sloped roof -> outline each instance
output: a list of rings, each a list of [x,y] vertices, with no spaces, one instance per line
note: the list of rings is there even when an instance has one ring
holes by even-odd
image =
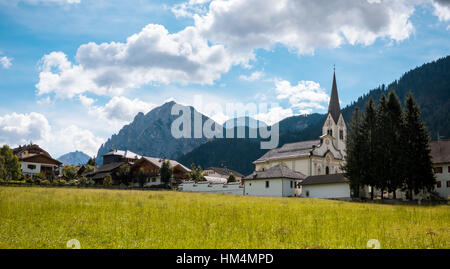
[[[13,149],[12,150],[14,154],[19,156],[22,152],[27,151],[28,151],[28,154],[24,157],[28,157],[28,156],[41,154],[51,158],[51,155],[46,151],[37,145],[35,144],[30,144],[28,145],[20,146]]]
[[[161,168],[164,161],[168,160],[172,166],[173,167],[179,166],[180,167],[187,172],[190,172],[191,170],[185,166],[178,162],[174,160],[170,160],[161,158],[150,157],[144,156],[143,158],[147,160],[152,163],[159,168]]]
[[[261,157],[253,163],[263,162],[271,160],[282,159],[294,158],[302,156],[308,156],[313,147],[320,144],[320,140],[311,140],[307,141],[292,143],[288,143],[283,145],[282,147],[273,149],[269,151]]]
[[[322,184],[341,183],[345,183],[350,181],[341,173],[338,174],[332,174],[324,175],[310,176],[301,182],[301,185],[311,185]]]
[[[339,119],[339,117],[341,113],[340,107],[338,94],[336,81],[335,72],[333,75],[333,82],[330,100],[329,104],[328,113],[332,116],[335,123],[337,123]]]
[[[95,174],[103,173],[107,173],[113,171],[113,170],[118,168],[122,165],[126,163],[124,162],[114,162],[116,163],[111,163],[98,167],[93,171],[86,174],[88,176],[97,175]]]
[[[450,163],[450,139],[445,139],[447,140],[434,141],[430,142],[432,160],[433,164],[446,163]]]
[[[218,177],[204,176],[204,178],[205,178],[207,182],[214,183],[227,183],[227,179],[225,178]]]
[[[62,165],[62,163],[61,162],[50,157],[51,156],[43,153],[39,153],[41,154],[35,154],[29,155],[23,158],[18,159],[21,161],[39,163],[57,165]]]
[[[223,175],[227,175],[227,176],[231,174],[231,173],[236,176],[239,177],[245,177],[240,173],[238,172],[227,168],[215,167],[209,167],[203,170],[212,170],[219,174]]]
[[[111,150],[111,151],[103,155],[104,156],[115,155],[120,156],[124,158],[133,159],[138,159],[142,157],[142,156],[128,150]]]
[[[300,179],[305,179],[306,177],[303,173],[297,172],[290,169],[284,165],[280,164],[277,165],[268,169],[264,171],[255,171],[251,174],[243,179],[246,179],[244,180],[260,179],[279,178]]]

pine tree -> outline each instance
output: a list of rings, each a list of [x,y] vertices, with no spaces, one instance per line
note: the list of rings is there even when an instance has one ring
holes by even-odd
[[[411,92],[410,92],[406,98],[405,103],[406,109],[404,113],[404,127],[403,135],[405,140],[404,145],[405,156],[410,156],[404,160],[405,164],[405,189],[408,190],[410,199],[412,198],[412,192],[417,194],[422,190],[426,190],[431,191],[436,183],[436,180],[432,171],[432,163],[430,154],[431,150],[429,144],[430,139],[425,126],[420,117],[420,110]]]
[[[374,188],[378,185],[377,180],[377,166],[376,153],[378,140],[377,137],[377,113],[374,102],[372,98],[370,98],[366,105],[361,128],[362,132],[362,139],[364,140],[362,148],[362,174],[363,172],[362,180],[362,184],[366,185],[371,187],[371,199],[373,199],[374,193]]]
[[[170,185],[170,183],[172,176],[172,169],[169,161],[164,161],[162,164],[160,171],[160,173],[161,181],[168,186]]]
[[[360,187],[364,185],[363,177],[364,175],[363,167],[364,155],[364,136],[362,128],[362,123],[360,110],[357,108],[355,108],[353,116],[349,126],[346,143],[347,150],[345,158],[345,164],[343,168],[345,175],[350,181],[350,186],[353,191],[353,197],[360,197],[359,193]]]
[[[391,168],[390,165],[391,159],[389,147],[390,144],[389,131],[386,124],[389,120],[389,113],[386,96],[382,93],[379,104],[377,108],[376,118],[375,141],[374,160],[373,164],[374,168],[372,176],[374,181],[374,185],[381,191],[381,198],[384,199],[384,191],[388,188],[389,184],[390,172]]]
[[[396,199],[396,190],[402,187],[404,176],[404,170],[402,164],[406,156],[403,155],[403,146],[402,135],[403,123],[401,103],[394,91],[390,91],[388,96],[387,107],[388,116],[382,127],[385,131],[386,136],[384,140],[387,143],[384,145],[385,149],[388,153],[389,161],[386,168],[387,179],[387,187],[389,192],[393,192],[393,198]]]

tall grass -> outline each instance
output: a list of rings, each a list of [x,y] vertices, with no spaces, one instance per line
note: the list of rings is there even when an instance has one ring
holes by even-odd
[[[378,239],[382,248],[450,248],[450,209],[448,205],[430,206],[380,205],[315,199],[243,197],[226,195],[154,191],[135,191],[25,187],[0,187],[0,248],[66,248],[67,240],[76,239],[81,243],[81,248],[293,248],[366,248],[368,239]]]

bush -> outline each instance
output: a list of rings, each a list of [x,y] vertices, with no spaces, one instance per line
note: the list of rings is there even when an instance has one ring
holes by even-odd
[[[63,186],[61,185],[66,185],[67,184],[66,180],[62,179],[60,179],[58,183],[58,185]]]
[[[34,184],[35,182],[33,178],[31,177],[29,177],[25,179],[25,182],[30,184]]]
[[[51,184],[49,180],[46,179],[40,182],[40,184],[44,186],[47,186]]]
[[[103,185],[106,186],[111,186],[112,184],[112,178],[110,174],[109,174],[104,178],[103,182]]]
[[[95,181],[92,179],[88,179],[86,182],[87,185],[90,186],[94,186],[95,185]]]
[[[83,187],[87,185],[87,178],[83,176],[82,178],[81,176],[78,180],[78,184],[79,186],[83,186]]]
[[[74,180],[70,180],[69,183],[70,186],[76,186],[79,184]]]

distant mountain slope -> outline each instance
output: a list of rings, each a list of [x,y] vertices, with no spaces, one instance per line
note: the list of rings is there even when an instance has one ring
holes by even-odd
[[[89,161],[90,157],[90,156],[80,151],[74,151],[76,152],[71,152],[63,155],[61,156],[57,159],[65,165],[74,165],[85,164]]]
[[[411,90],[421,108],[423,118],[433,139],[437,139],[437,134],[450,139],[450,55],[435,61],[423,65],[406,73],[398,80],[386,86],[382,85],[370,91],[342,110],[343,116],[348,124],[356,106],[363,109],[367,100],[371,97],[377,102],[383,92],[387,94],[390,89],[395,90],[402,102],[407,94]],[[219,166],[223,164],[246,175],[252,172],[254,167],[252,162],[262,155],[265,151],[259,149],[259,143],[246,139],[222,139],[209,142],[202,145],[178,159],[185,164],[193,162],[202,166]],[[297,116],[286,118],[280,122],[280,145],[291,142],[315,139],[321,135],[321,129],[327,115],[320,114],[312,114],[308,116]],[[221,152],[226,148],[227,152]]]
[[[171,123],[180,116],[171,114],[172,106],[176,104],[174,101],[163,104],[162,106],[155,108],[146,114],[141,113],[137,114],[132,122],[121,129],[118,134],[112,135],[99,149],[97,155],[97,164],[102,164],[102,156],[112,149],[129,150],[138,154],[142,155],[168,158],[173,159],[190,151],[207,141],[206,137],[193,139],[185,138],[175,139],[171,133]],[[202,123],[209,119],[209,118],[199,113],[192,107],[188,107],[191,112],[191,120],[193,126],[194,114],[202,119]],[[193,135],[193,127],[191,133]]]
[[[254,168],[252,162],[268,151],[260,149],[260,139],[215,139],[199,146],[199,147],[177,159],[179,162],[190,165],[192,163],[199,164],[204,168],[209,166],[226,167],[237,171],[245,175],[250,174]],[[315,113],[316,114],[296,116],[284,119],[279,123],[280,133],[280,145],[291,142],[317,138],[321,131],[313,137],[309,135],[302,137],[302,131],[314,125],[323,118],[323,115]],[[248,137],[249,128],[246,128],[246,137]],[[311,132],[312,136],[316,133]]]

